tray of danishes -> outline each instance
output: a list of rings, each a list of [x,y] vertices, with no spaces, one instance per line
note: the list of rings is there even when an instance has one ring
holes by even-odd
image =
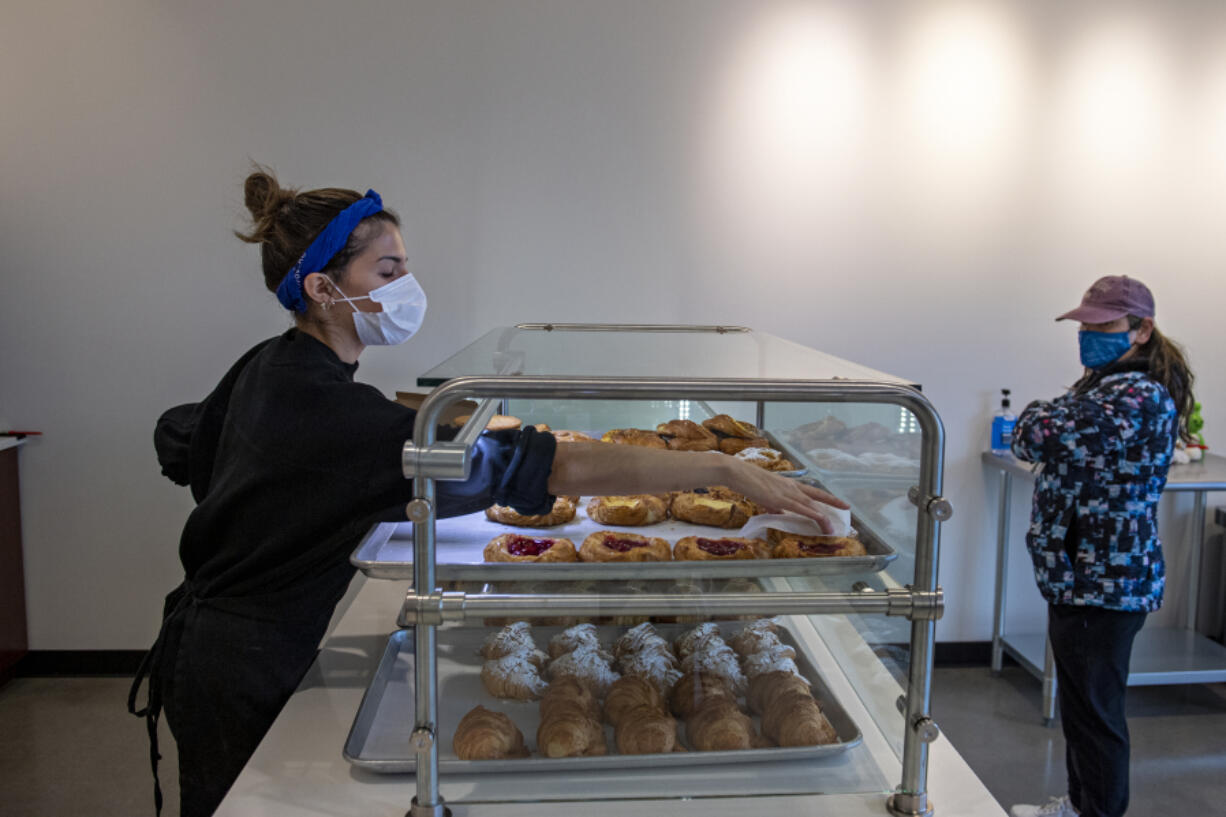
[[[861,742],[861,733],[785,624],[775,618],[693,624],[645,622],[632,627],[585,624],[545,627],[520,621],[501,627],[447,629],[438,633],[439,771],[452,774],[538,770],[615,769],[817,759],[843,752]],[[415,703],[413,630],[393,633],[345,743],[344,756],[353,765],[381,773],[413,773],[417,761],[410,745]]]
[[[551,581],[792,576],[882,570],[898,553],[853,514],[847,536],[807,536],[771,529],[751,537],[740,536],[740,529],[763,509],[724,486],[697,486],[691,490],[659,495],[588,497],[559,497],[549,513],[528,517],[504,506],[435,522],[436,576],[443,581]],[[685,419],[660,424],[656,429],[613,429],[600,437],[607,442],[684,450],[720,450],[764,468],[800,479],[808,478],[756,427],[723,414],[699,424]],[[413,523],[405,522],[375,524],[350,557],[352,563],[372,578],[405,579],[413,578]],[[595,439],[579,432],[552,431],[561,443]],[[501,428],[520,421],[500,416]]]

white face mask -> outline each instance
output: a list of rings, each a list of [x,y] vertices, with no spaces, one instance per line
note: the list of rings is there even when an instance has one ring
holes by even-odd
[[[356,331],[361,343],[367,346],[384,345],[397,345],[406,341],[416,333],[422,324],[427,306],[426,295],[412,274],[407,274],[371,291],[368,295],[354,298],[343,297],[338,300],[350,303],[354,310],[353,317]],[[380,304],[384,308],[379,312],[365,312],[357,310],[353,302],[367,299]]]

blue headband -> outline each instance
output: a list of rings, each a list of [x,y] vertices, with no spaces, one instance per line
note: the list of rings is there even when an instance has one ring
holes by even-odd
[[[305,312],[308,306],[302,288],[303,279],[309,274],[322,271],[331,260],[346,244],[350,235],[363,219],[384,209],[381,198],[374,190],[368,190],[364,196],[337,215],[315,238],[307,249],[285,276],[276,290],[277,298],[284,307],[300,313]]]

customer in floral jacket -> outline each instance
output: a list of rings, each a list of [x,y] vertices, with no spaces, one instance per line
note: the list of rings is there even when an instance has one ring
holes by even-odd
[[[1068,775],[1068,794],[1043,806],[1014,806],[1014,817],[1050,816],[1121,817],[1128,807],[1129,742],[1124,702],[1132,644],[1148,613],[1161,607],[1164,582],[1164,565],[1156,514],[1177,437],[1188,438],[1187,419],[1193,407],[1192,375],[1181,349],[1157,330],[1153,296],[1143,283],[1125,276],[1106,276],[1093,284],[1078,307],[1056,318],[1080,321],[1080,358],[1087,371],[1067,393],[1051,401],[1034,401],[1020,414],[1011,445],[1016,457],[1038,464],[1032,514],[1027,540],[1039,588],[1049,604],[1048,634],[1055,660]]]

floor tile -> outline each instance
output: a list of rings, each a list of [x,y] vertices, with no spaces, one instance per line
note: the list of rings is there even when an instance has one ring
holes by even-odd
[[[128,678],[18,678],[0,688],[0,810],[4,817],[129,817],[152,814],[152,783],[144,721],[126,714]],[[995,678],[986,667],[942,667],[935,672],[932,713],[945,734],[1004,807],[1019,802],[1038,803],[1065,791],[1064,742],[1058,724],[1052,728],[1042,726],[1040,681],[1012,665]],[[1131,688],[1128,693],[1129,723],[1133,740],[1132,803],[1129,814],[1138,817],[1195,817],[1221,812],[1226,786],[1226,684]],[[163,721],[161,729],[162,773],[166,817],[178,817],[175,748]]]

